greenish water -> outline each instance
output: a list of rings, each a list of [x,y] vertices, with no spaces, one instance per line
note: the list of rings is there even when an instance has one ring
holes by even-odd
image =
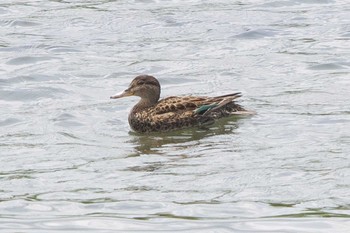
[[[0,232],[194,232],[350,232],[350,159],[350,115],[349,104],[350,82],[350,28],[349,5],[347,1],[210,1],[1,1],[0,6],[0,166]],[[193,94],[198,95],[217,95],[241,91],[240,104],[258,113],[254,117],[230,118],[219,121],[208,130],[190,129],[168,133],[141,135],[130,131],[127,120],[128,111],[137,102],[137,98],[110,100],[108,96],[124,89],[135,76],[144,73],[156,76],[162,84],[162,96]]]

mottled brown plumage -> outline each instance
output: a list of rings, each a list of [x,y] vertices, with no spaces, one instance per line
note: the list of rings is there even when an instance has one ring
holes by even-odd
[[[140,75],[134,79],[126,90],[121,93],[110,97],[113,99],[129,96],[138,96],[142,98],[133,108],[130,113],[128,118],[131,128],[135,131],[139,132],[166,131],[196,126],[208,125],[220,118],[238,114],[253,114],[234,102],[235,99],[241,96],[240,93],[237,93],[214,97],[184,96],[183,97],[175,96],[168,97],[159,101],[160,93],[160,85],[157,79],[152,76],[146,75]]]

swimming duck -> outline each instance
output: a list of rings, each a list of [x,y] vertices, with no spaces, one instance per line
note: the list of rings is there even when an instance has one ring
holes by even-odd
[[[142,133],[149,132],[157,132],[173,130],[196,126],[205,126],[211,124],[217,119],[233,115],[241,115],[251,114],[252,112],[246,110],[241,106],[233,101],[242,95],[239,92],[215,97],[197,96],[172,96],[159,100],[161,87],[159,82],[155,77],[148,75],[138,75],[131,83],[127,89],[120,93],[109,97],[112,99],[116,99],[129,96],[137,96],[141,98],[139,102],[133,107],[128,117],[129,124],[134,131]]]

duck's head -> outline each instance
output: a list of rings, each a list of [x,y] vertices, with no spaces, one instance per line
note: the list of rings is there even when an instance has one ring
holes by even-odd
[[[115,99],[130,96],[138,96],[145,101],[148,101],[152,103],[156,103],[159,99],[160,95],[160,85],[157,79],[152,76],[148,75],[139,75],[132,81],[127,89],[122,92],[117,94],[110,97],[111,99]]]

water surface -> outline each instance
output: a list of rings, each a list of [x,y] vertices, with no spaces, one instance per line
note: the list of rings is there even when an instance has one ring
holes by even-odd
[[[350,115],[349,104],[350,82],[350,23],[348,2],[340,0],[239,1],[100,1],[1,1],[0,6],[0,144],[0,232],[176,232],[350,232],[350,199]],[[109,100],[109,96],[126,88],[133,77],[144,73],[156,76],[162,84],[162,96],[193,94],[214,96],[238,91],[244,93],[239,103],[259,113],[253,117],[223,119],[208,130],[191,129],[167,133],[142,135],[130,131],[127,121],[127,114],[138,98]]]

